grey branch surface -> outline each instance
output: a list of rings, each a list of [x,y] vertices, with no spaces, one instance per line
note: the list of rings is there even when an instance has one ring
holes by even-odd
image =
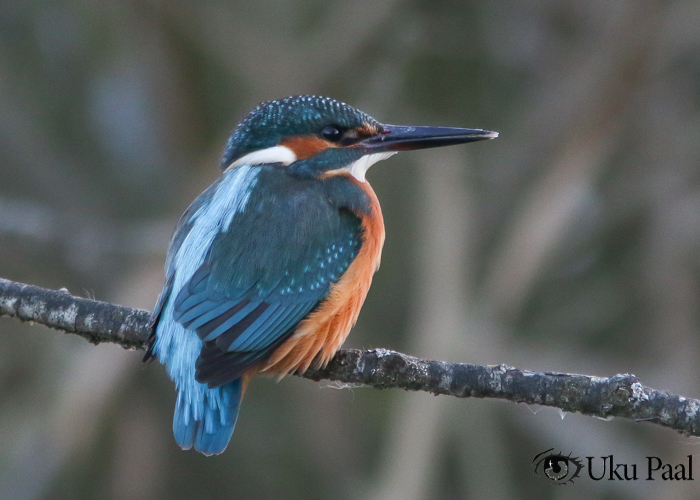
[[[659,424],[689,435],[700,436],[700,401],[671,394],[643,386],[633,374],[622,374],[607,378],[575,374],[528,371],[502,365],[486,366],[421,359],[385,349],[366,350],[340,350],[325,369],[310,369],[301,376],[316,381],[325,379],[342,383],[361,384],[381,389],[396,388],[459,397],[493,398],[552,407],[602,418],[620,417]],[[70,295],[66,289],[56,291],[19,283],[0,278],[0,316],[6,315],[82,336],[92,343],[111,342],[128,349],[143,349],[149,336],[149,312]]]

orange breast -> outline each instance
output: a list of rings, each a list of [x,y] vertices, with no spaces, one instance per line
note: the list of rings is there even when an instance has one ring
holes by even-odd
[[[278,348],[260,370],[280,374],[280,377],[296,371],[305,372],[310,366],[319,367],[325,366],[342,344],[357,320],[361,308],[365,300],[375,272],[379,267],[385,236],[383,218],[378,200],[372,188],[367,182],[361,183],[352,178],[369,197],[371,208],[370,214],[361,217],[363,233],[363,244],[357,256],[338,282],[332,285],[328,296],[315,311],[299,324],[294,334]]]

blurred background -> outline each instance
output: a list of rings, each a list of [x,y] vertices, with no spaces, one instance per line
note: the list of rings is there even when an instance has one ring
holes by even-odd
[[[330,2],[311,0],[242,2],[198,1],[59,2],[4,0],[0,4],[0,277],[151,310],[163,283],[163,264],[171,230],[190,201],[219,175],[218,158],[233,126],[260,101],[301,93],[326,95],[348,102],[386,123],[482,127],[502,133],[497,141],[400,155],[372,168],[369,177],[383,205],[387,230],[383,264],[347,348],[384,347],[427,358],[599,375],[634,372],[647,386],[700,398],[700,98],[700,1],[508,0],[475,1],[401,0]],[[115,345],[93,346],[79,338],[2,317],[0,327],[0,497],[4,499],[103,498],[158,499],[271,499],[698,498],[698,481],[644,481],[647,455],[675,465],[700,452],[699,441],[650,424],[610,421],[491,400],[469,400],[312,382],[290,377],[279,383],[259,378],[250,386],[231,445],[223,456],[208,458],[178,449],[170,431],[176,393],[163,368]],[[548,448],[582,457],[613,455],[616,463],[638,463],[640,481],[591,481],[586,473],[572,485],[556,487],[533,475],[531,459]]]

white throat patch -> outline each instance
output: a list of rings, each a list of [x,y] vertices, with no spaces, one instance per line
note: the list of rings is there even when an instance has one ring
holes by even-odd
[[[273,163],[281,163],[285,165],[289,165],[297,160],[296,154],[292,150],[285,146],[279,145],[265,149],[254,151],[234,161],[227,169],[235,168],[244,165],[257,165]]]
[[[360,182],[365,182],[365,175],[368,169],[374,164],[382,160],[384,160],[396,154],[398,152],[384,152],[380,153],[377,153],[366,155],[347,166],[337,171],[345,171],[349,173]]]

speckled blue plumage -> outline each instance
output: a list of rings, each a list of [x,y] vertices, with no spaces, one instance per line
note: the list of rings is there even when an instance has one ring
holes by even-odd
[[[166,367],[179,392],[172,429],[179,445],[186,449],[192,447],[205,454],[222,453],[230,439],[240,407],[241,377],[252,366],[268,357],[294,331],[294,327],[328,295],[331,284],[339,280],[357,255],[362,244],[361,219],[355,214],[369,211],[368,200],[360,188],[346,177],[334,177],[321,182],[291,176],[287,170],[274,165],[244,166],[225,171],[222,178],[196,199],[180,221],[172,240],[166,264],[167,283],[155,312],[156,336],[153,352]]]
[[[301,95],[261,103],[235,128],[226,146],[221,162],[222,169],[228,166],[233,160],[253,151],[264,149],[277,145],[283,137],[293,135],[316,134],[326,125],[335,125],[345,128],[359,127],[366,123],[373,125],[380,125],[377,121],[368,115],[344,103],[326,97]]]

